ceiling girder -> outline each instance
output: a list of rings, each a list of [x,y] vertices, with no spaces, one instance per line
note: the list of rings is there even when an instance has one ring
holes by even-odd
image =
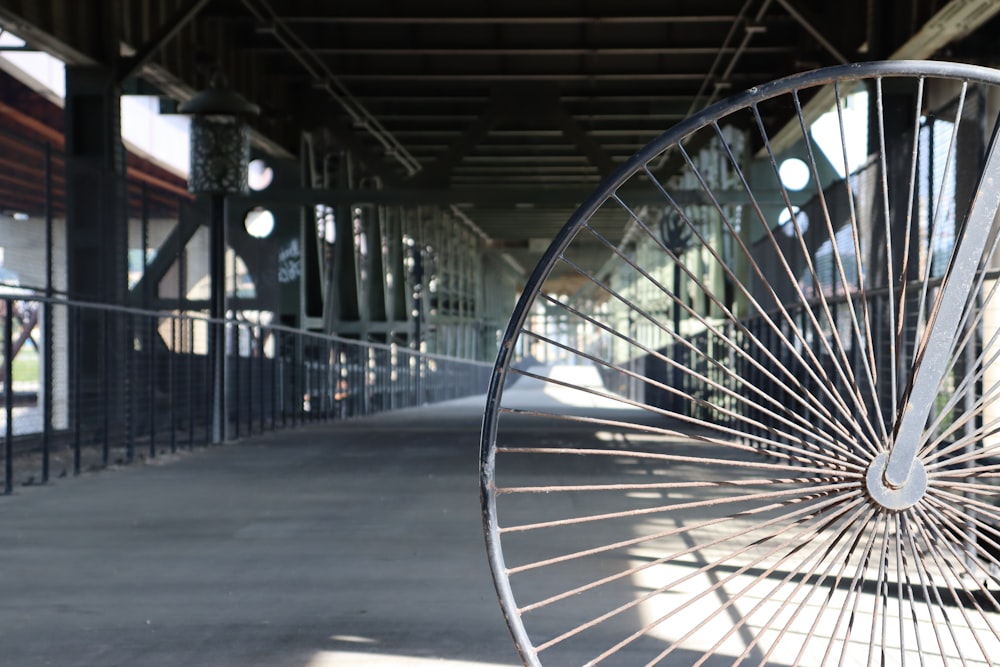
[[[427,205],[456,205],[463,209],[473,210],[477,208],[500,210],[555,209],[574,209],[593,194],[592,187],[535,185],[512,188],[489,186],[474,188],[410,188],[400,187],[380,189],[295,188],[273,189],[241,195],[231,195],[228,200],[235,206],[250,208],[256,206],[316,205],[367,204],[410,206]],[[746,203],[747,197],[743,191],[722,191],[713,193],[714,199],[709,199],[702,190],[670,189],[670,195],[679,205],[696,204],[712,205],[713,201],[721,204]],[[642,188],[625,186],[617,191],[618,197],[634,206],[649,204],[665,205],[665,199],[660,191],[650,186]],[[758,198],[758,203],[784,203],[778,197],[773,201]]]
[[[677,122],[730,92],[824,64],[869,56],[932,57],[953,40],[980,28],[1000,10],[1000,0],[844,0],[818,4],[805,0],[702,0],[674,4],[655,0],[623,0],[603,8],[585,0],[540,3],[535,0],[431,0],[417,5],[384,0],[345,4],[305,0],[108,0],[124,17],[120,42],[92,34],[85,9],[103,0],[0,0],[0,22],[35,46],[75,63],[115,65],[93,46],[132,46],[134,55],[118,60],[121,77],[137,71],[164,94],[181,100],[206,84],[198,64],[212,57],[225,67],[233,86],[265,110],[254,122],[255,136],[272,139],[265,151],[295,153],[303,132],[319,137],[317,151],[349,152],[360,183],[380,180],[381,190],[274,190],[233,199],[235,205],[372,203],[403,206],[469,204],[464,210],[492,238],[550,238],[578,203],[588,199],[599,180]],[[650,167],[662,182],[685,161],[677,150]],[[651,188],[621,193],[637,202],[662,201],[661,193]],[[697,192],[673,192],[683,203],[701,201]],[[872,44],[870,29],[891,26]],[[768,127],[781,127],[785,118],[767,118]],[[702,133],[684,144],[694,153]],[[879,13],[878,27],[867,19]]]
[[[482,142],[509,109],[510,99],[502,89],[496,89],[487,108],[471,123],[457,140],[449,145],[446,151],[433,161],[413,179],[415,185],[438,186],[445,185],[449,182],[452,169],[478,145]]]
[[[168,42],[178,34],[184,26],[194,19],[210,0],[188,0],[188,2],[174,13],[169,20],[162,24],[150,38],[130,56],[120,59],[119,68],[117,79],[119,86],[133,76]]]

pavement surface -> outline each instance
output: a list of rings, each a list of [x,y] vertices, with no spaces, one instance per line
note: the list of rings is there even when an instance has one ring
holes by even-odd
[[[199,450],[150,463],[58,480],[47,486],[27,487],[0,501],[0,666],[259,667],[494,667],[520,665],[493,591],[481,529],[477,481],[478,436],[484,399],[480,398],[325,426],[309,426]]]
[[[482,396],[373,417],[292,429],[130,466],[18,489],[14,495],[0,498],[0,667],[515,667],[520,664],[493,590],[481,525],[478,486],[479,433],[485,400]],[[754,612],[767,620],[785,609],[768,591],[795,573],[739,565],[732,546],[721,552],[713,546],[746,533],[758,518],[739,517],[740,505],[721,504],[717,512],[734,516],[723,525],[710,520],[714,506],[691,502],[683,488],[662,492],[648,483],[637,493],[634,482],[703,480],[719,498],[734,480],[731,468],[660,462],[633,455],[645,447],[703,458],[705,445],[663,433],[623,432],[611,426],[661,418],[575,387],[601,387],[591,368],[542,369],[565,386],[524,377],[506,391],[498,443],[505,447],[606,448],[615,456],[519,457],[509,451],[498,471],[502,485],[545,491],[502,496],[501,523],[508,527],[567,517],[595,517],[620,509],[615,521],[590,521],[542,531],[506,532],[503,551],[508,566],[520,564],[515,595],[518,605],[576,589],[577,593],[530,613],[530,633],[545,639],[590,622],[611,609],[624,609],[544,653],[545,667],[579,666],[641,627],[643,635],[601,665],[640,665],[671,646],[663,667],[727,667],[741,654],[772,667],[795,664],[803,637],[837,631],[830,623],[811,628],[829,596],[832,609],[847,604],[843,588],[802,601],[803,612],[784,640],[761,633]],[[875,586],[860,591],[850,613],[858,628],[875,628]],[[548,485],[578,485],[628,482],[621,493],[548,493]],[[843,665],[869,665],[869,631],[857,631]],[[534,568],[550,558],[616,543],[627,546]],[[957,651],[944,660],[911,655],[915,664],[998,664],[959,660]],[[589,422],[532,418],[530,412],[588,414]],[[705,633],[686,643],[687,624],[707,620]],[[955,636],[955,644],[992,636],[981,628]],[[919,623],[924,648],[936,645],[932,625]],[[607,579],[613,583],[585,590],[572,587]],[[827,664],[818,652],[806,664]],[[742,492],[762,492],[766,487],[742,486]]]

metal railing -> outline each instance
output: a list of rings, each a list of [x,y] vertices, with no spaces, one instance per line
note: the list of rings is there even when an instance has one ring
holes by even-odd
[[[818,410],[834,415],[840,408],[831,401],[833,396],[857,397],[849,407],[890,425],[897,409],[890,391],[892,375],[902,387],[913,364],[919,335],[941,280],[928,281],[928,297],[922,305],[918,285],[908,283],[905,296],[908,318],[895,334],[894,348],[886,309],[897,308],[904,293],[889,294],[885,288],[851,295],[826,296],[826,312],[818,301],[787,306],[784,312],[775,311],[740,321],[719,323],[716,335],[706,330],[690,335],[686,343],[661,348],[657,356],[649,355],[631,361],[649,382],[631,388],[620,375],[613,376],[612,390],[636,400],[698,420],[733,427],[745,433],[746,443],[758,447],[760,437],[779,444],[785,440],[781,420],[764,402],[800,411],[803,421],[814,417],[800,396],[809,395]],[[953,354],[958,361],[942,381],[939,399],[929,415],[938,431],[946,431],[961,410],[981,399],[988,390],[981,382],[966,382],[984,362],[982,324],[960,332],[960,346]],[[873,347],[870,359],[862,348],[863,340],[870,335]],[[787,439],[788,446],[804,446],[799,436]],[[999,277],[995,271],[983,276],[990,286]],[[995,331],[995,318],[989,316],[987,330]],[[677,363],[675,367],[664,363],[665,357]],[[973,314],[972,321],[979,321],[980,314]],[[992,407],[988,414],[1000,414]],[[662,387],[675,387],[676,393]]]
[[[309,423],[353,418],[482,393],[487,384],[492,365],[417,352],[400,346],[361,342],[242,319],[212,320],[198,314],[151,311],[49,298],[28,293],[0,293],[0,370],[3,494],[9,494],[16,486],[47,483],[50,479],[155,457],[206,444]],[[213,408],[212,340],[224,340],[222,409]]]

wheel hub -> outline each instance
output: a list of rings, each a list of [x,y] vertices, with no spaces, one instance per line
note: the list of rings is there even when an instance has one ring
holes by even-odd
[[[885,472],[889,457],[889,453],[885,452],[877,456],[869,467],[866,476],[866,490],[873,501],[885,509],[892,511],[901,511],[914,505],[925,495],[927,487],[927,476],[926,471],[921,461],[914,460],[907,479],[900,488],[888,484],[885,478]]]

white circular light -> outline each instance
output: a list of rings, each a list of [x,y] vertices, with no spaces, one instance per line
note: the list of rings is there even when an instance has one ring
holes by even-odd
[[[783,161],[779,167],[779,176],[784,187],[790,190],[797,191],[802,190],[809,183],[810,175],[810,171],[805,162],[797,158],[790,158]]]
[[[268,187],[271,183],[273,179],[273,171],[263,159],[254,159],[249,162],[248,167],[248,184],[251,189],[255,191],[259,191]]]
[[[260,239],[267,238],[272,232],[275,226],[275,220],[273,214],[268,210],[261,207],[256,207],[248,212],[244,219],[244,225],[246,230],[252,237]]]
[[[792,237],[796,236],[795,226],[792,222],[792,216],[794,215],[800,233],[804,234],[808,230],[809,224],[809,220],[807,214],[799,209],[799,207],[792,207],[791,211],[787,208],[782,209],[778,216],[777,222],[780,228],[787,236]]]

